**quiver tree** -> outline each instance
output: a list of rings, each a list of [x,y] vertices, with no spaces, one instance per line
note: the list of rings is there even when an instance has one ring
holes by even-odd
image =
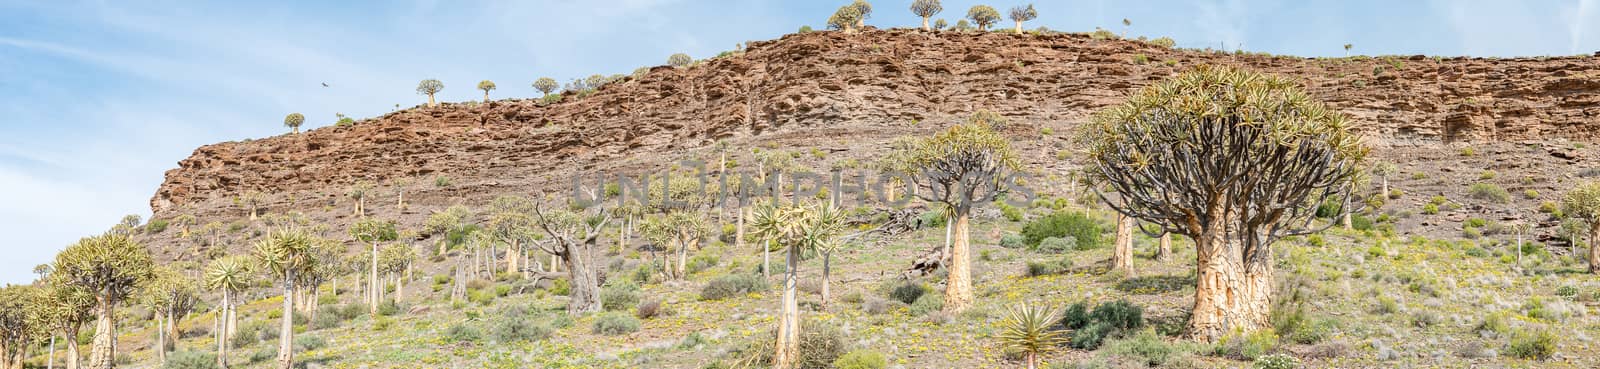
[[[368,295],[369,313],[376,316],[378,306],[380,302],[381,284],[379,276],[380,265],[379,261],[380,251],[379,246],[380,242],[389,242],[399,238],[393,221],[387,221],[367,218],[362,219],[351,225],[348,231],[351,237],[370,246],[370,258],[365,266],[369,268],[368,283]]]
[[[774,204],[756,207],[752,220],[752,227],[761,238],[775,241],[786,250],[786,266],[776,346],[773,356],[773,367],[784,369],[795,367],[801,355],[799,351],[800,321],[797,294],[799,264],[802,252],[832,246],[844,229],[846,220],[844,214],[825,201],[813,205],[799,204],[787,205]]]
[[[251,261],[245,256],[231,256],[214,261],[206,268],[203,281],[206,288],[219,291],[221,296],[218,305],[218,331],[216,335],[218,368],[228,368],[227,357],[228,348],[227,341],[237,327],[237,319],[236,306],[240,293],[252,283],[251,278],[253,274]]]
[[[505,261],[505,273],[518,273],[528,266],[521,265],[525,243],[532,241],[536,236],[532,215],[533,203],[526,198],[518,196],[499,196],[493,200],[490,206],[487,230],[493,239],[507,246]],[[493,251],[489,257],[493,258]]]
[[[172,266],[155,268],[151,278],[141,289],[144,304],[152,309],[156,315],[158,326],[155,332],[157,357],[160,363],[165,364],[167,352],[170,346],[176,347],[175,342],[179,336],[176,321],[182,318],[192,310],[198,299],[194,281],[190,280]]]
[[[869,18],[873,9],[871,4],[864,0],[854,0],[850,6],[856,10],[857,17],[855,19],[855,28],[865,28],[864,20]]]
[[[249,220],[257,220],[260,207],[266,203],[266,195],[258,191],[248,191],[235,198],[235,203],[247,211]]]
[[[548,77],[541,77],[535,81],[532,85],[533,88],[541,92],[544,96],[548,96],[552,92],[556,90],[560,87],[559,83],[553,79]]]
[[[299,134],[299,129],[304,122],[305,118],[301,113],[291,113],[286,116],[284,120],[284,126],[291,128],[293,134]]]
[[[385,247],[380,253],[380,270],[387,275],[393,276],[395,284],[395,296],[394,301],[398,302],[404,300],[404,290],[405,282],[408,278],[407,273],[415,259],[415,252],[409,244],[403,243],[397,243]]]
[[[1336,200],[1348,205],[1367,148],[1349,131],[1344,116],[1311,99],[1288,79],[1224,67],[1202,67],[1139,91],[1129,101],[1098,113],[1083,135],[1100,178],[1115,194],[1096,188],[1097,193],[1118,213],[1134,217],[1163,231],[1187,236],[1197,243],[1197,292],[1188,329],[1192,337],[1214,340],[1231,332],[1247,333],[1267,327],[1274,265],[1270,247],[1280,237],[1313,233],[1325,228],[1312,229],[1316,204]]]
[[[1600,182],[1591,182],[1579,186],[1569,191],[1563,200],[1563,213],[1568,217],[1574,219],[1580,219],[1588,223],[1589,250],[1586,259],[1589,265],[1589,273],[1600,274]]]
[[[667,277],[677,280],[686,278],[686,263],[688,250],[693,247],[698,247],[698,244],[707,232],[706,222],[700,214],[693,212],[670,212],[647,220],[642,226],[641,233],[654,244],[672,247],[672,251],[677,261],[665,260],[663,269]]]
[[[0,368],[12,369],[10,368],[23,369],[22,360],[27,357],[33,339],[41,330],[29,315],[28,307],[28,301],[33,300],[36,293],[36,288],[30,285],[7,285],[0,288]]]
[[[924,31],[929,31],[934,28],[930,28],[929,19],[943,10],[939,0],[914,0],[910,7],[911,12],[921,18],[921,26]],[[939,28],[943,28],[941,25]]]
[[[669,56],[667,60],[667,64],[674,67],[684,67],[689,65],[693,63],[693,59],[686,54],[680,53],[676,53]]]
[[[1000,13],[992,7],[985,5],[975,5],[969,9],[966,18],[976,24],[979,31],[986,31],[988,26],[998,22],[1001,18]]]
[[[547,241],[534,243],[539,249],[556,256],[565,264],[571,288],[568,312],[574,314],[596,312],[602,309],[600,290],[599,270],[601,266],[597,259],[598,241],[601,231],[610,220],[613,213],[597,208],[592,212],[578,212],[562,209],[548,210],[539,205],[533,206],[534,222],[547,236]]]
[[[362,181],[354,184],[347,190],[347,195],[354,201],[353,210],[355,217],[363,217],[365,213],[365,202],[372,192],[373,186],[371,183]]]
[[[1016,34],[1023,34],[1023,29],[1022,24],[1027,21],[1033,20],[1037,17],[1037,13],[1032,4],[1030,4],[1025,7],[1014,7],[1009,10],[1009,18],[1015,22],[1015,30]]]
[[[91,292],[95,297],[96,332],[91,346],[90,369],[109,369],[115,366],[116,339],[115,306],[120,303],[151,276],[153,265],[151,256],[146,248],[125,235],[108,234],[83,239],[68,247],[56,256],[53,276],[58,276],[62,283],[81,287]]]
[[[840,7],[828,20],[827,23],[829,28],[848,32],[853,31],[862,19],[859,9],[850,5]]]
[[[935,21],[933,25],[933,30],[943,30],[950,26],[945,19],[941,18]]]
[[[300,230],[289,229],[274,232],[255,244],[254,255],[260,263],[268,268],[270,274],[280,282],[283,288],[282,312],[278,352],[278,369],[293,369],[293,345],[294,337],[293,318],[295,314],[294,297],[298,288],[297,283],[300,274],[310,272],[317,267],[316,251],[326,243]]]
[[[416,89],[417,93],[427,95],[428,97],[428,106],[433,107],[437,106],[435,99],[435,94],[441,91],[444,88],[443,83],[436,79],[425,79],[420,82]]]
[[[496,86],[494,82],[487,80],[483,80],[478,83],[476,87],[484,92],[484,102],[486,103],[490,101],[489,94],[490,91],[496,89]]]
[[[58,335],[63,336],[66,346],[65,368],[70,369],[79,369],[79,350],[77,337],[83,325],[94,319],[95,298],[91,292],[79,286],[74,285],[52,278],[47,280],[29,303],[29,312],[40,329],[48,330],[52,337]],[[54,356],[54,348],[50,356]]]
[[[1132,217],[1122,214],[1117,214],[1116,220],[1113,253],[1110,263],[1110,271],[1122,273],[1123,276],[1132,276],[1134,272],[1132,264],[1133,254],[1132,250],[1134,221]]]
[[[449,248],[463,242],[469,232],[476,228],[470,221],[473,212],[465,206],[459,205],[454,205],[442,211],[430,214],[423,226],[423,233],[435,238],[436,251],[435,255],[442,257],[448,253]]]
[[[1371,171],[1374,176],[1378,177],[1380,184],[1380,196],[1386,197],[1390,194],[1389,177],[1395,174],[1398,169],[1394,163],[1387,161],[1379,161],[1373,163]]]
[[[960,312],[970,305],[973,300],[970,259],[970,213],[975,206],[995,200],[1009,188],[1005,181],[1009,176],[1008,172],[1018,169],[1019,162],[1007,139],[994,131],[991,125],[981,120],[973,120],[966,123],[957,125],[918,142],[910,160],[912,167],[919,168],[920,174],[909,176],[918,189],[916,196],[925,201],[937,203],[946,208],[948,221],[952,222],[947,281],[943,307],[948,312]]]

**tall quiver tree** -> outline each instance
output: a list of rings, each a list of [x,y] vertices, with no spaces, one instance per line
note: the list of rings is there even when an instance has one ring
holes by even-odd
[[[524,246],[534,238],[535,232],[533,220],[531,216],[533,205],[531,201],[524,197],[507,195],[498,197],[493,200],[489,208],[488,231],[496,241],[507,245],[505,260],[505,273],[517,273],[523,270],[526,266],[521,265]]]
[[[556,256],[565,264],[571,288],[568,310],[571,314],[595,312],[602,310],[599,275],[600,266],[597,259],[598,241],[601,231],[610,220],[613,213],[596,207],[593,212],[586,211],[582,212],[560,209],[549,210],[540,205],[533,206],[533,221],[547,236],[547,241],[534,243],[537,248]]]
[[[96,331],[91,348],[90,369],[109,369],[115,367],[116,338],[115,307],[151,276],[153,265],[151,256],[146,248],[125,235],[108,234],[80,240],[56,255],[54,275],[63,283],[81,287],[91,291],[95,298]]]
[[[1590,182],[1581,185],[1569,191],[1563,200],[1563,213],[1573,219],[1580,219],[1588,223],[1589,250],[1586,259],[1588,261],[1590,273],[1600,274],[1600,182]]]
[[[992,7],[985,5],[975,5],[968,10],[967,18],[977,25],[978,31],[986,31],[988,26],[993,24],[1001,19],[1000,13]]]
[[[1007,139],[995,131],[987,120],[978,118],[986,116],[981,112],[965,123],[957,125],[918,142],[911,159],[912,166],[920,170],[919,174],[910,177],[919,189],[915,195],[922,200],[941,204],[949,213],[948,220],[953,222],[944,305],[946,312],[959,312],[971,305],[973,298],[970,260],[970,213],[975,206],[995,200],[1010,187],[1005,182],[1010,172],[1019,168],[1019,162]]]
[[[157,318],[158,327],[155,331],[157,359],[164,365],[169,347],[176,347],[175,342],[179,335],[176,331],[176,322],[192,310],[198,298],[198,292],[193,281],[188,278],[175,266],[164,266],[155,269],[150,280],[144,284],[141,292],[145,304],[153,310]]]
[[[862,15],[857,7],[850,5],[846,5],[840,7],[827,21],[829,28],[835,29],[847,32],[851,32],[857,28],[857,24],[862,20]]]
[[[1023,23],[1034,19],[1037,17],[1037,13],[1032,4],[1030,4],[1025,7],[1014,7],[1009,10],[1009,18],[1015,22],[1015,34],[1023,34]]]
[[[544,96],[548,96],[552,92],[560,88],[560,84],[552,78],[546,77],[541,77],[535,81],[532,85],[533,88],[541,92]]]
[[[53,336],[58,335],[63,336],[66,346],[65,369],[79,369],[79,353],[77,337],[83,325],[94,319],[95,298],[92,293],[84,288],[60,281],[49,277],[29,304],[29,312],[42,329],[47,329]],[[51,361],[53,363],[54,350],[52,348]]]
[[[921,26],[924,31],[931,31],[929,19],[943,10],[939,0],[914,0],[910,7],[911,12],[921,18]]]
[[[266,203],[266,195],[258,191],[246,191],[235,198],[235,203],[246,210],[250,220],[256,220],[260,211],[260,207]]]
[[[304,122],[305,118],[301,113],[291,113],[286,116],[284,120],[284,126],[291,128],[293,134],[298,134],[300,128]]]
[[[419,82],[419,84],[416,89],[417,93],[427,95],[428,97],[428,106],[433,107],[437,106],[435,98],[435,94],[441,91],[444,88],[443,83],[436,79],[426,79]]]
[[[354,216],[361,217],[365,216],[365,205],[366,201],[373,191],[373,184],[365,181],[361,181],[352,185],[347,191],[347,195],[354,201],[353,208]]]
[[[1371,171],[1374,176],[1377,176],[1380,182],[1380,196],[1387,197],[1390,192],[1389,177],[1393,175],[1398,171],[1397,167],[1394,163],[1387,161],[1378,161],[1373,163]]]
[[[490,91],[496,89],[495,83],[489,80],[483,80],[478,83],[476,87],[484,92],[484,102],[486,103],[490,101],[489,95]]]
[[[370,246],[370,259],[366,265],[369,269],[367,294],[370,314],[376,316],[378,306],[380,302],[380,295],[382,283],[379,274],[380,265],[379,260],[380,253],[379,244],[383,242],[389,242],[397,239],[398,234],[392,221],[369,219],[362,219],[351,225],[348,231],[351,237]]]
[[[228,368],[227,357],[228,346],[227,341],[237,327],[237,316],[235,306],[241,292],[251,284],[251,261],[245,256],[232,256],[213,261],[205,270],[204,281],[206,288],[219,291],[221,296],[218,320],[219,331],[217,335],[218,367],[224,369]]]
[[[1226,67],[1203,66],[1142,90],[1128,101],[1098,113],[1082,134],[1100,176],[1116,194],[1096,189],[1114,210],[1170,232],[1187,236],[1196,242],[1198,271],[1195,301],[1188,327],[1190,336],[1211,341],[1231,332],[1248,333],[1268,327],[1274,262],[1270,246],[1281,237],[1312,233],[1326,228],[1312,228],[1316,204],[1336,200],[1348,205],[1367,149],[1350,130],[1343,116],[1308,97],[1289,79]]]
[[[775,241],[786,250],[786,265],[784,287],[780,303],[780,312],[776,346],[773,356],[773,367],[783,369],[797,367],[800,356],[799,350],[800,322],[797,293],[799,264],[803,251],[833,247],[845,225],[845,215],[826,202],[818,201],[813,205],[797,203],[792,205],[772,204],[756,207],[751,226],[761,238]]]
[[[850,7],[854,8],[858,15],[855,20],[855,28],[865,28],[864,20],[870,17],[873,9],[871,4],[864,0],[854,0]]]
[[[294,297],[298,288],[297,283],[300,273],[307,273],[316,268],[317,261],[314,256],[318,248],[322,247],[325,243],[301,230],[287,229],[274,232],[255,245],[254,253],[259,262],[270,270],[272,276],[278,279],[283,288],[283,294],[279,349],[277,361],[279,369],[293,369],[293,343],[294,337],[293,317],[296,313],[294,307]]]

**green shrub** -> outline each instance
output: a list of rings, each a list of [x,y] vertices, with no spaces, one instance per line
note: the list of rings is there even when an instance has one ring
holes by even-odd
[[[1245,335],[1235,335],[1225,336],[1218,345],[1219,353],[1229,356],[1246,360],[1254,360],[1275,350],[1278,344],[1279,338],[1273,329],[1267,328]]]
[[[480,330],[470,325],[458,323],[449,327],[444,334],[444,339],[448,342],[478,342],[482,340],[483,336]]]
[[[1535,360],[1545,360],[1551,357],[1555,352],[1558,337],[1553,333],[1544,329],[1530,329],[1518,331],[1514,334],[1506,350],[1507,355],[1520,358]]]
[[[1026,224],[1022,229],[1021,234],[1028,245],[1039,246],[1046,238],[1071,236],[1079,249],[1092,249],[1100,247],[1100,237],[1102,232],[1100,224],[1082,212],[1070,211],[1059,211]]]
[[[702,300],[718,300],[764,291],[769,287],[761,275],[753,274],[745,274],[741,273],[722,276],[709,282],[701,291],[700,296]]]
[[[1061,323],[1066,329],[1079,329],[1088,325],[1091,321],[1087,303],[1083,302],[1078,302],[1070,305],[1063,311],[1063,315]]]
[[[1294,369],[1302,367],[1300,361],[1295,357],[1285,354],[1270,354],[1257,357],[1252,366],[1255,369]]]
[[[925,228],[941,228],[945,226],[946,219],[942,212],[934,211],[929,211],[919,215],[919,223]]]
[[[1114,333],[1115,329],[1111,324],[1100,322],[1094,322],[1083,328],[1074,331],[1070,341],[1070,346],[1080,349],[1089,350],[1097,349],[1107,337]]]
[[[1479,178],[1481,180],[1489,180],[1497,177],[1497,173],[1492,170],[1486,170],[1481,172]]]
[[[922,295],[910,305],[909,312],[915,316],[921,316],[933,312],[942,310],[943,306],[943,295],[932,293],[927,293]]]
[[[1022,220],[1024,216],[1023,210],[1004,202],[999,202],[999,207],[1004,218],[1012,222],[1018,222]]]
[[[150,234],[158,234],[163,232],[169,226],[169,221],[162,219],[151,219],[144,227],[146,232]]]
[[[1159,275],[1157,276],[1146,276],[1122,279],[1115,286],[1116,290],[1133,294],[1153,294],[1180,291],[1187,287],[1195,284],[1195,279],[1190,277],[1182,276]]]
[[[1555,291],[1555,295],[1561,297],[1568,299],[1574,299],[1578,294],[1578,290],[1575,286],[1569,285],[1565,285],[1558,287]]]
[[[1028,261],[1026,264],[1025,276],[1030,277],[1035,277],[1049,275],[1061,274],[1070,270],[1073,267],[1071,258],[1061,257],[1054,260],[1044,261]]]
[[[166,363],[161,367],[167,369],[213,369],[217,368],[217,359],[215,354],[210,352],[194,351],[177,351],[172,353],[167,357]]]
[[[608,311],[614,311],[625,310],[638,304],[640,300],[640,288],[627,279],[616,278],[608,281],[601,291],[601,300],[603,308]]]
[[[1080,248],[1075,237],[1071,236],[1063,237],[1050,237],[1042,240],[1034,250],[1043,253],[1062,253]]]
[[[636,318],[629,315],[612,312],[607,312],[599,315],[595,320],[593,324],[593,332],[597,334],[610,335],[621,335],[639,331],[640,321]]]
[[[1021,235],[1008,233],[1002,236],[999,242],[999,246],[1011,249],[1017,249],[1026,246],[1025,240]]]
[[[1120,356],[1140,359],[1146,366],[1157,367],[1166,363],[1177,354],[1181,352],[1172,345],[1167,343],[1152,330],[1142,330],[1129,338],[1109,342],[1105,345],[1109,351]]]
[[[1428,215],[1433,215],[1439,213],[1439,206],[1431,203],[1428,203],[1423,205],[1422,213]]]
[[[279,354],[276,346],[265,346],[251,353],[247,358],[249,363],[258,363],[267,361],[273,359]]]
[[[1469,196],[1475,199],[1494,202],[1495,203],[1508,203],[1510,200],[1510,195],[1506,190],[1497,185],[1490,183],[1475,183],[1469,187]]]
[[[542,340],[550,336],[554,330],[544,322],[537,322],[525,314],[506,314],[495,320],[492,330],[492,336],[495,341],[502,343],[533,341]],[[637,330],[637,322],[635,322],[635,330]]]
[[[396,301],[392,300],[387,300],[379,304],[377,311],[379,316],[394,316],[399,313],[400,307]]]
[[[702,253],[691,258],[687,263],[686,268],[688,273],[693,274],[709,269],[718,265],[720,260],[717,255],[706,253]]]
[[[310,351],[319,349],[325,347],[327,343],[326,339],[320,336],[308,335],[301,335],[295,337],[293,344],[294,348],[298,351]]]
[[[865,349],[857,349],[839,357],[832,364],[834,369],[883,369],[887,367],[887,359],[884,354],[876,351]]]
[[[929,291],[928,287],[918,283],[907,281],[892,289],[889,294],[890,298],[909,305],[917,301],[918,299]]]

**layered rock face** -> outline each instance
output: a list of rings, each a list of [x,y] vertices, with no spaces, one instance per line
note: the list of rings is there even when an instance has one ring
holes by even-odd
[[[655,67],[646,74],[609,84],[587,96],[565,95],[561,102],[543,105],[532,99],[411,108],[344,127],[328,127],[300,134],[203,146],[173,169],[150,202],[158,217],[180,212],[207,214],[233,207],[233,199],[248,190],[268,194],[273,206],[307,207],[337,200],[346,186],[363,181],[383,184],[402,178],[439,196],[482,197],[509,190],[534,190],[568,181],[575,173],[623,168],[725,139],[754,145],[773,140],[803,140],[873,146],[882,138],[926,130],[911,122],[956,120],[978,110],[996,111],[1019,124],[1068,127],[1144,86],[1200,64],[1232,65],[1298,78],[1311,94],[1354,118],[1360,131],[1378,145],[1399,143],[1433,145],[1475,141],[1594,140],[1600,137],[1600,57],[1519,58],[1501,59],[1410,57],[1319,59],[1169,49],[1135,41],[1095,40],[1083,35],[1014,35],[1007,33],[931,33],[897,30],[852,33],[815,32],[752,43],[744,53],[707,60],[685,68]],[[432,187],[442,177],[460,185]]]

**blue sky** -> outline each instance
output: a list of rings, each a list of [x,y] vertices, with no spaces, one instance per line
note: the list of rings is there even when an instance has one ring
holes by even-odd
[[[336,112],[363,118],[425,101],[413,92],[417,80],[436,77],[447,85],[440,98],[456,102],[481,96],[471,87],[483,78],[498,82],[497,96],[534,97],[530,82],[545,75],[563,81],[592,74],[627,73],[640,66],[662,64],[669,54],[683,51],[697,58],[710,57],[743,41],[771,39],[808,24],[819,29],[832,10],[849,1],[403,1],[385,2],[339,1],[203,2],[150,1],[0,1],[0,199],[0,252],[0,284],[31,281],[31,269],[80,237],[101,232],[127,213],[148,217],[148,200],[167,171],[199,145],[279,134],[285,113],[304,112],[309,129],[331,124]],[[1356,53],[1503,56],[1590,54],[1600,49],[1599,12],[1594,1],[1103,1],[1037,1],[1040,18],[1028,25],[1068,31],[1087,31],[1100,27],[1122,32],[1121,19],[1132,20],[1129,36],[1172,37],[1183,47],[1226,47],[1307,56],[1338,56],[1344,43],[1354,43]],[[869,24],[881,27],[917,25],[918,20],[906,10],[911,0],[876,0]],[[945,1],[942,17],[954,22],[976,1]],[[1001,11],[1024,2],[985,2]]]

